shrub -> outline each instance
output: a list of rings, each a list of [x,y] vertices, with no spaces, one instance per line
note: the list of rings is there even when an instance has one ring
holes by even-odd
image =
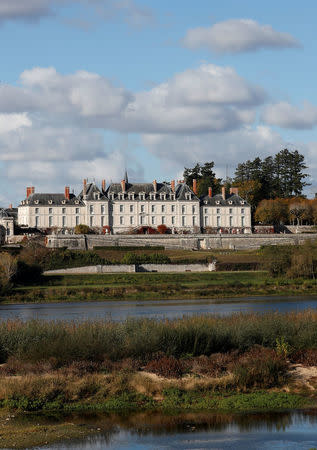
[[[180,378],[184,372],[184,368],[181,362],[174,357],[163,356],[164,357],[150,361],[145,367],[145,370],[156,374],[163,377],[170,378]]]
[[[164,224],[162,224],[157,227],[157,231],[161,234],[166,234],[170,232],[170,229]]]
[[[298,364],[301,364],[305,366],[317,366],[317,349],[309,349],[305,350],[299,350],[293,353],[290,357],[291,362]]]
[[[274,350],[257,346],[239,358],[237,362],[233,364],[232,369],[238,387],[243,390],[255,387],[258,388],[269,388],[281,385],[287,381],[288,363],[282,356],[277,354]]]
[[[32,265],[28,264],[23,261],[18,261],[17,264],[17,270],[12,280],[15,284],[31,284],[37,282],[41,280],[43,270],[42,269],[39,265],[33,264]]]
[[[80,224],[75,227],[74,232],[76,234],[93,234],[93,230],[88,226],[84,224]]]
[[[215,376],[216,377],[220,376],[227,372],[229,366],[233,364],[236,360],[238,356],[236,352],[231,352],[229,353],[215,353],[209,356],[210,357],[203,355],[193,360],[192,368],[192,372],[201,375]]]
[[[158,253],[148,254],[138,254],[130,252],[124,255],[121,261],[122,264],[167,264],[171,262],[170,258],[166,255]]]

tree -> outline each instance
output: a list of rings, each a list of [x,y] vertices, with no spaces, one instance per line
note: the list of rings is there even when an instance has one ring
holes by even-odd
[[[289,219],[288,208],[287,202],[283,199],[270,199],[268,200],[262,200],[256,209],[254,217],[257,222],[264,224],[271,224],[278,225],[287,223]]]
[[[17,271],[17,259],[8,253],[4,252],[0,254],[0,267],[1,275],[5,284],[9,284],[11,282]]]
[[[257,180],[246,180],[235,184],[239,189],[239,195],[244,199],[251,205],[252,209],[255,209],[260,197],[261,197],[261,190],[262,186],[260,182]]]
[[[305,202],[304,204],[303,199],[297,199],[295,200],[289,204],[289,208],[291,219],[296,220],[296,225],[300,225],[303,218],[305,214],[307,208]]]
[[[214,193],[220,192],[220,187],[221,179],[216,178],[216,174],[213,170],[214,166],[214,162],[207,162],[202,165],[198,163],[192,168],[184,168],[183,176],[186,183],[192,188],[193,186],[193,180],[196,179],[197,181],[197,192],[198,196],[207,195],[208,193],[208,188],[212,187]]]

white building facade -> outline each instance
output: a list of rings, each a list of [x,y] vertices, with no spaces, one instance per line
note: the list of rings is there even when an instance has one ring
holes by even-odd
[[[171,232],[191,233],[205,231],[213,233],[223,232],[242,233],[251,232],[251,207],[238,194],[237,188],[233,188],[227,197],[224,190],[221,195],[212,196],[210,187],[208,195],[200,198],[196,194],[197,190],[195,180],[193,190],[183,182],[158,183],[155,179],[152,183],[129,183],[127,177],[119,183],[113,183],[107,188],[104,180],[100,189],[95,183],[88,183],[84,180],[82,192],[77,196],[70,193],[69,187],[65,188],[64,194],[46,194],[36,193],[34,188],[27,188],[27,196],[18,207],[18,224],[27,227],[45,230],[72,231],[77,225],[84,224],[98,232],[127,233],[137,230],[149,231],[163,225]]]

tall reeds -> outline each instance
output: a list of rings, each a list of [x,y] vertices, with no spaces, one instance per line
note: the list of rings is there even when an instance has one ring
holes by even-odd
[[[256,345],[276,349],[276,342],[283,340],[293,352],[304,349],[317,348],[317,311],[309,311],[301,313],[291,313],[287,314],[271,313],[262,315],[252,314],[236,314],[229,317],[207,316],[199,316],[174,320],[129,319],[122,323],[107,321],[94,321],[78,322],[12,321],[0,322],[0,361],[5,362],[10,356],[26,361],[44,361],[52,358],[60,364],[83,360],[98,361],[107,359],[115,361],[125,358],[135,358],[146,359],[159,352],[178,358],[187,355],[197,356],[236,350],[244,352]]]

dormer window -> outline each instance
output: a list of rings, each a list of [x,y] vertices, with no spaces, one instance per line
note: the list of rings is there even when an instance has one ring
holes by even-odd
[[[191,200],[191,193],[186,193],[185,196],[186,200]]]
[[[231,206],[233,203],[230,199],[228,202]]]
[[[34,204],[35,202],[35,204],[39,204],[39,200],[35,200]]]
[[[245,203],[245,201],[241,201],[241,204],[244,205]]]
[[[62,204],[66,204],[66,200],[62,200]]]
[[[125,197],[124,193],[119,193],[118,196],[119,200],[124,200]]]
[[[140,193],[139,196],[139,200],[143,200],[141,201],[145,200],[145,193]]]
[[[175,194],[170,194],[170,200],[175,200]]]
[[[129,200],[134,200],[134,193],[129,193],[128,196]]]
[[[77,200],[75,200],[75,204],[79,204],[79,201]]]
[[[167,194],[163,193],[161,194],[160,195],[160,199],[162,200],[166,200],[166,195]]]
[[[48,200],[48,204],[51,205],[52,205],[53,201],[52,203],[52,200]]]
[[[216,204],[219,205],[220,203],[219,199],[218,201],[217,199]]]
[[[100,200],[100,194],[99,193],[95,193],[94,195],[94,199],[96,200]]]
[[[151,193],[150,196],[150,200],[156,200],[156,194],[155,193]]]
[[[114,200],[114,193],[110,194],[110,199],[113,200]]]

